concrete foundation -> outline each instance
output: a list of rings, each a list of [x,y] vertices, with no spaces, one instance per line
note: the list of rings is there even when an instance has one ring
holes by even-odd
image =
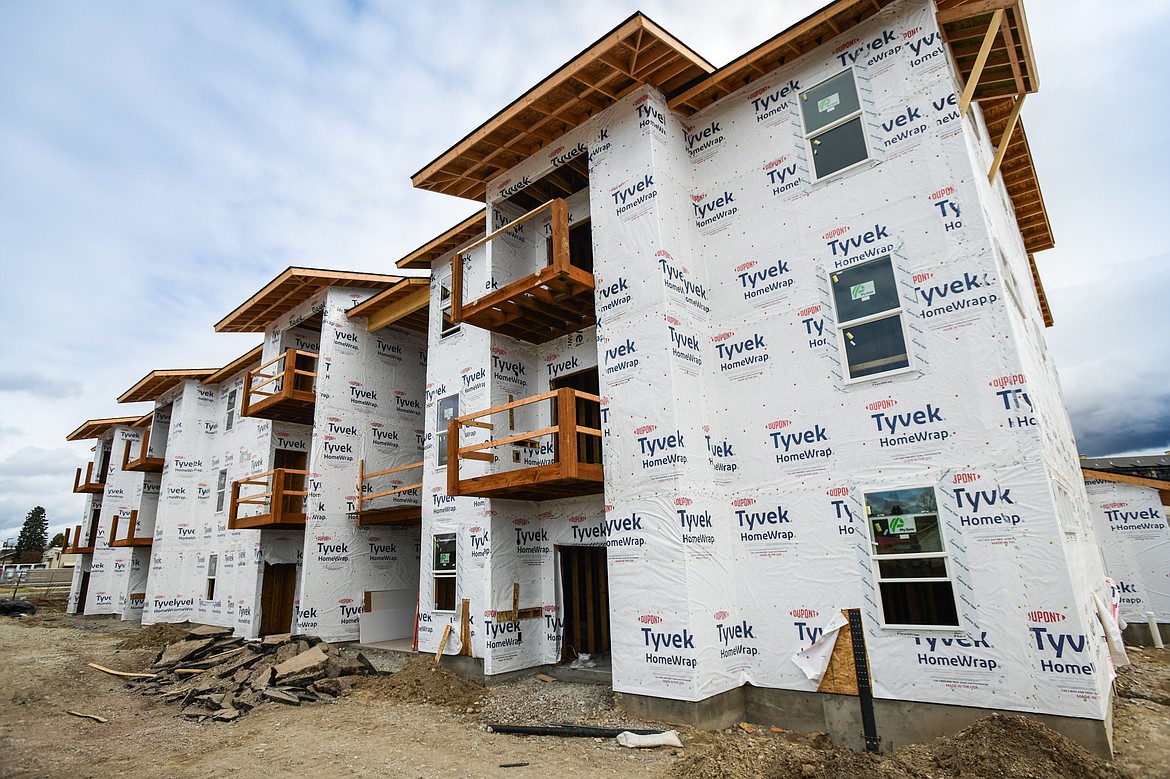
[[[624,693],[616,694],[617,703],[630,715],[642,719],[686,725],[708,730],[723,729],[741,721],[768,724],[794,731],[827,733],[834,744],[860,751],[865,750],[859,699],[852,696],[805,692],[744,686],[698,702],[690,702]],[[891,700],[874,700],[875,719],[883,753],[891,753],[907,745],[954,733],[993,713],[1023,714],[1002,710]],[[1104,721],[1040,714],[1024,714],[1069,738],[1100,757],[1112,759],[1112,715]]]
[[[1144,622],[1134,622],[1128,624],[1122,634],[1124,643],[1128,646],[1149,647],[1154,646],[1148,624]],[[1164,645],[1170,646],[1170,624],[1159,623],[1158,627]]]

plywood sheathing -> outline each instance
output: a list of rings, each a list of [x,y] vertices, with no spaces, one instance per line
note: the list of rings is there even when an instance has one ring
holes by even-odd
[[[118,425],[131,425],[138,420],[140,416],[132,416],[128,417],[92,419],[85,422],[67,436],[66,441],[73,441],[93,439],[99,438],[112,428]]]
[[[291,267],[284,271],[258,292],[215,325],[216,332],[263,332],[269,324],[300,305],[322,290],[333,286],[381,290],[388,288],[401,281],[402,277],[389,275]]]
[[[118,399],[118,403],[128,403],[154,401],[173,388],[184,381],[191,380],[203,381],[215,372],[214,368],[198,369],[153,370],[121,395]]]
[[[434,261],[463,245],[483,237],[486,232],[486,209],[481,209],[450,229],[411,252],[396,263],[398,268],[407,269],[429,269]]]
[[[484,199],[487,182],[527,158],[549,143],[645,84],[653,85],[668,96],[679,92],[714,70],[713,66],[641,13],[637,12],[412,176],[415,187],[476,200]]]
[[[263,351],[263,343],[253,348],[244,354],[219,369],[202,381],[204,385],[218,384],[247,369],[258,367],[261,363]]]

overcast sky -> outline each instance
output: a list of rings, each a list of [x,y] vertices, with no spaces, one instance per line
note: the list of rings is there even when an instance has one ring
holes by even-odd
[[[259,336],[216,335],[211,326],[289,264],[393,273],[393,261],[475,210],[475,203],[412,189],[408,176],[639,8],[718,67],[816,9],[824,2],[629,0],[474,2],[283,2],[66,2],[0,1],[0,448],[0,541],[15,537],[29,508],[45,505],[53,533],[80,522],[84,498],[70,493],[74,469],[88,459],[90,443],[66,443],[64,437],[86,418],[146,413],[147,405],[117,406],[115,398],[152,368],[220,367],[260,341]],[[1057,326],[1048,330],[1081,450],[1090,456],[1170,450],[1170,333],[1168,223],[1161,194],[1170,175],[1163,40],[1170,34],[1170,5],[1162,0],[1126,0],[1124,8],[1097,0],[1027,0],[1027,11],[1042,84],[1022,111],[1057,245],[1037,257]]]

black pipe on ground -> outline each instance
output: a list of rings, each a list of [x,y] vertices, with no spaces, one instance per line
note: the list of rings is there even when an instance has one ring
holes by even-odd
[[[530,726],[495,724],[486,725],[490,731],[503,734],[573,737],[614,738],[622,732],[628,732],[640,735],[656,735],[666,732],[662,730],[647,729],[593,727],[568,725],[551,727],[547,726]]]

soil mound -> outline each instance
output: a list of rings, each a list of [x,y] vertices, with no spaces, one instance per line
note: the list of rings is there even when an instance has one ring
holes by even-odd
[[[1123,774],[1067,738],[1036,721],[1022,716],[996,714],[980,720],[954,736],[935,739],[926,746],[933,755],[933,764],[946,771],[946,776],[962,779],[994,776],[1006,779],[1120,779]],[[915,748],[906,749],[906,757],[910,757]]]
[[[378,677],[376,683],[379,694],[407,702],[427,702],[460,710],[482,703],[486,692],[483,686],[465,679],[436,666],[433,657],[424,655],[412,658],[403,669],[385,677]]]
[[[173,643],[183,640],[186,636],[187,630],[168,623],[156,623],[140,630],[116,645],[116,649],[141,649],[148,648],[152,649],[161,648]]]
[[[796,735],[717,738],[687,753],[673,769],[675,776],[782,779],[859,779],[871,777],[878,779],[986,779],[1123,779],[1125,774],[1039,722],[1020,716],[995,714],[981,720],[953,736],[939,738],[925,744],[910,746],[891,756],[870,755],[832,746],[828,739],[801,739]]]

